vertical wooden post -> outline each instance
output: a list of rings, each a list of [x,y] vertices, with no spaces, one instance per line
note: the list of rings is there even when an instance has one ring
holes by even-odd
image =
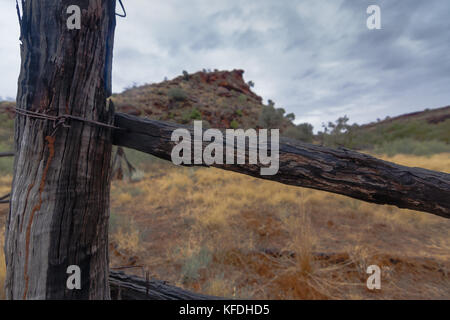
[[[7,268],[6,293],[8,299],[109,299],[108,269],[108,234],[111,144],[111,129],[84,121],[69,120],[55,131],[55,121],[17,114],[15,126],[15,143],[16,153],[10,210],[7,222],[5,250]],[[113,106],[107,104],[107,99],[111,94],[111,68],[115,22],[115,0],[42,0],[36,1],[22,0],[21,35],[21,69],[18,85],[17,108],[53,116],[68,114],[87,119],[105,123],[112,123],[114,114]],[[81,269],[81,289],[69,289],[66,284],[68,277],[67,268],[74,265]],[[74,5],[80,7],[81,29],[68,29],[67,20],[74,14],[67,8]]]

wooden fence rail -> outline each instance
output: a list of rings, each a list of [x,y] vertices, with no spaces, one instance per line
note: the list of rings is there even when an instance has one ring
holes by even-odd
[[[419,168],[408,167],[385,161],[360,153],[343,148],[335,149],[304,143],[290,139],[282,138],[280,142],[279,161],[279,172],[272,176],[260,176],[260,165],[212,165],[218,168],[229,170],[256,177],[275,181],[285,184],[321,190],[344,195],[357,199],[373,203],[394,205],[398,207],[427,212],[446,218],[450,218],[450,174]],[[123,129],[114,131],[113,144],[135,149],[167,160],[171,159],[172,148],[176,145],[171,140],[172,132],[181,127],[189,129],[193,137],[193,128],[172,123],[150,120],[116,112],[114,125]],[[223,143],[227,144],[225,137]]]
[[[273,176],[260,176],[260,165],[236,165],[218,164],[212,165],[215,167],[285,184],[321,190],[344,195],[371,203],[395,205],[400,208],[404,208],[431,213],[446,218],[450,218],[450,174],[419,168],[408,167],[381,160],[371,156],[343,148],[335,149],[304,143],[291,139],[281,138],[279,160],[280,164],[279,172]],[[134,149],[153,155],[166,160],[171,160],[172,148],[176,145],[171,140],[172,132],[179,128],[187,128],[193,135],[193,128],[172,123],[151,120],[116,112],[114,125],[122,129],[114,131],[113,144]],[[0,153],[0,157],[14,156],[14,152]],[[225,137],[223,142],[225,150],[227,143]]]
[[[218,168],[229,170],[256,177],[275,181],[285,184],[316,189],[344,195],[369,202],[380,204],[389,204],[404,208],[428,212],[446,218],[450,218],[450,174],[423,169],[402,166],[343,148],[335,149],[304,143],[290,139],[281,138],[279,155],[280,165],[279,172],[273,176],[260,176],[260,165],[212,165]],[[116,113],[114,125],[122,129],[114,131],[113,144],[134,149],[171,161],[172,148],[176,145],[171,140],[172,132],[179,128],[187,128],[193,135],[193,128],[177,124],[150,120],[119,113]],[[190,292],[158,280],[148,280],[116,271],[110,271],[109,280],[112,299],[140,300],[216,300],[221,298]],[[0,153],[0,157],[14,156],[14,152]],[[9,195],[0,198],[0,203],[7,203]],[[224,137],[224,150],[229,142]]]
[[[7,221],[4,247],[6,264],[5,290],[7,299],[42,299],[59,300],[80,299],[103,300],[110,298],[108,265],[108,222],[112,139],[110,130],[114,130],[114,144],[129,147],[169,160],[172,149],[171,134],[178,125],[146,120],[121,114],[114,115],[114,108],[107,102],[111,94],[113,50],[116,21],[116,1],[89,0],[56,1],[52,0],[24,1],[16,5],[20,29],[20,44],[21,66],[18,84],[16,112],[21,109],[21,117],[15,120],[15,149],[18,155],[14,165],[11,203]],[[261,177],[283,183],[332,192],[379,204],[391,204],[404,208],[426,211],[450,219],[450,178],[448,174],[421,169],[404,167],[344,149],[336,150],[283,139],[280,152],[280,170],[277,175]],[[83,8],[82,27],[72,30],[64,21],[68,3]],[[66,290],[67,265],[79,266],[83,275],[81,290]],[[260,169],[257,165],[227,165],[218,167],[258,177]],[[113,279],[121,288],[127,286],[118,274]],[[83,125],[71,123],[70,130],[59,130],[67,126],[67,122],[83,121]],[[143,284],[133,279],[133,289]],[[119,128],[111,129],[111,121]],[[44,125],[35,121],[47,121]]]
[[[214,300],[225,299],[222,298],[195,293],[170,285],[163,281],[151,279],[147,281],[148,280],[132,275],[128,275],[122,272],[116,271],[110,271],[109,276],[109,282],[111,290],[111,298],[114,300]]]

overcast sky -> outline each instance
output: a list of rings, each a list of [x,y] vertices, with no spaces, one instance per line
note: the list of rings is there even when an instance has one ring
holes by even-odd
[[[255,81],[254,91],[266,101],[271,98],[278,106],[296,114],[297,122],[311,122],[317,131],[323,122],[331,121],[345,114],[349,116],[351,122],[363,123],[404,113],[450,105],[450,0],[328,0],[226,0],[153,0],[123,0],[128,16],[124,19],[118,17],[116,30],[113,73],[113,92],[119,92],[134,82],[138,84],[161,82],[166,76],[170,79],[186,70],[192,73],[204,69],[245,69],[245,81]],[[17,19],[14,0],[0,0],[1,59],[0,96],[15,98],[20,63]],[[367,16],[366,9],[371,3],[381,6],[381,30],[369,30],[366,25]]]

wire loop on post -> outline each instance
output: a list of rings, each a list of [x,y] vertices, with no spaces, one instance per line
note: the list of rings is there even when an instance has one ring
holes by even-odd
[[[122,0],[118,0],[123,12],[123,14],[118,14],[116,11],[116,15],[120,17],[125,17],[127,16],[124,6],[122,2]]]
[[[112,125],[105,123],[76,116],[65,114],[57,116],[53,116],[49,115],[28,110],[22,109],[16,107],[14,111],[17,114],[40,120],[49,120],[54,122],[53,128],[57,129],[59,126],[70,127],[66,123],[67,120],[73,120],[87,123],[93,125],[119,130],[123,130],[122,128]]]

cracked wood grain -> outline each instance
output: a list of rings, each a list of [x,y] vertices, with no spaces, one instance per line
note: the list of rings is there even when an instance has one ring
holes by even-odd
[[[69,121],[69,127],[59,127],[55,133],[52,121],[17,115],[15,121],[15,152],[13,181],[6,230],[5,253],[7,269],[6,282],[7,299],[109,299],[108,233],[111,143],[111,129],[76,121]],[[60,1],[42,0],[38,1],[22,1],[23,12],[21,18],[21,69],[18,85],[19,89],[16,104],[18,108],[55,116],[66,114],[110,124],[113,120],[114,108],[107,105],[107,99],[111,93],[111,66],[115,19],[115,0],[64,0]],[[68,30],[66,24],[67,15],[66,10],[69,5],[79,5],[82,11],[81,30]],[[71,265],[78,265],[81,269],[82,290],[70,290],[66,288],[67,268]]]

